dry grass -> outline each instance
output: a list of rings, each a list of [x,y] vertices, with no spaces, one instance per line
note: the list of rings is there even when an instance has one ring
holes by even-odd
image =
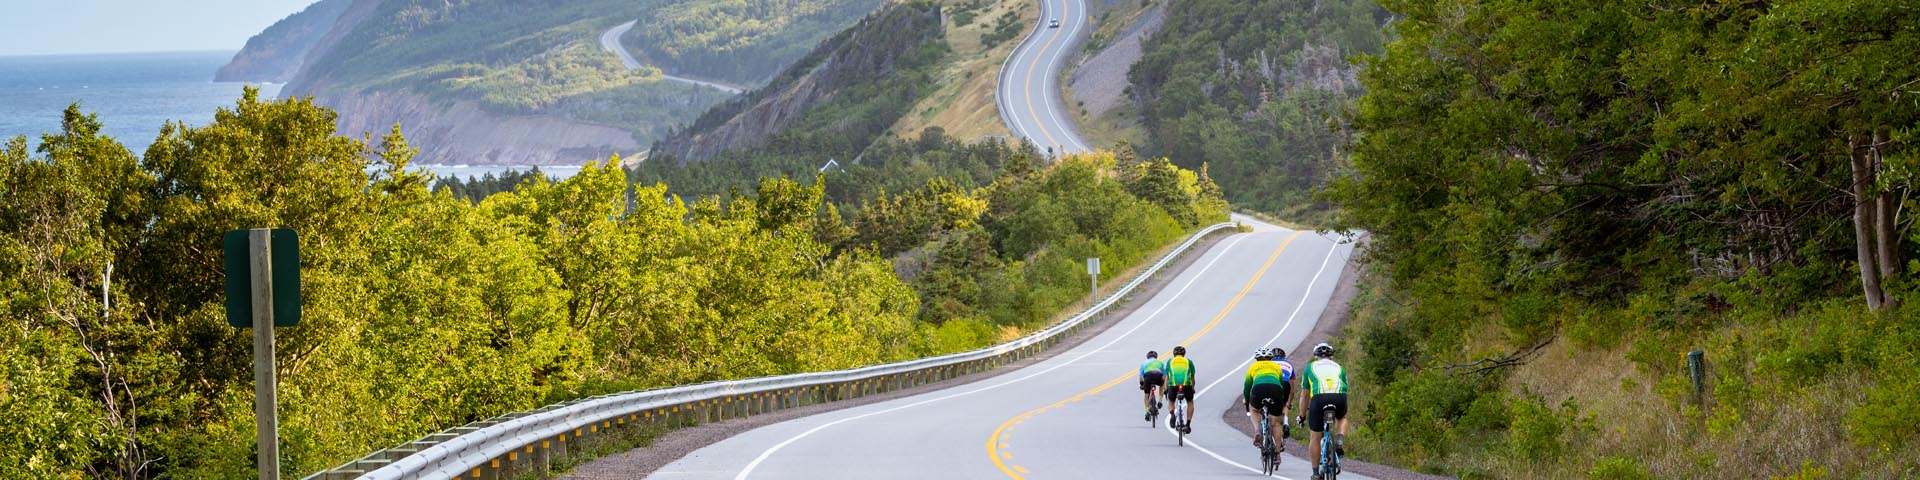
[[[999,17],[1009,11],[1017,12],[1022,26],[1031,26],[1038,20],[1038,6],[1030,0],[991,0],[968,26],[955,26],[949,16],[945,39],[953,51],[948,64],[936,81],[939,88],[927,95],[890,129],[896,137],[911,138],[927,127],[940,126],[949,136],[970,141],[988,137],[1010,138],[1010,132],[1001,120],[994,99],[995,86],[1004,60],[1027,32],[984,50],[980,38],[990,31]],[[964,2],[960,0],[946,0],[943,4],[949,11]]]

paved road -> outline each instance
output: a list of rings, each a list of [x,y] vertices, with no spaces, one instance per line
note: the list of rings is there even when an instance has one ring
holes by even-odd
[[[1059,153],[1085,152],[1090,149],[1073,124],[1073,119],[1060,96],[1059,73],[1066,60],[1089,31],[1089,15],[1085,0],[1040,0],[1042,12],[1033,32],[1016,48],[1004,65],[996,92],[996,101],[1003,118],[1013,133],[1029,140],[1043,149]],[[1055,18],[1061,22],[1058,28],[1050,28],[1046,24]]]
[[[1264,226],[1255,232],[1232,236],[1217,243],[1127,318],[1071,350],[1008,374],[911,396],[765,426],[713,444],[657,470],[650,478],[671,479],[956,478],[1243,478],[1257,475],[1257,452],[1248,437],[1222,423],[1221,412],[1238,397],[1241,377],[1252,349],[1265,345],[1296,349],[1327,302],[1352,247],[1311,233]],[[1188,345],[1202,387],[1188,447],[1177,446],[1171,432],[1147,426],[1132,373],[1147,350],[1169,351],[1176,343]],[[1293,456],[1283,463],[1280,478],[1307,479],[1307,462]]]
[[[615,52],[628,69],[640,68],[645,65],[631,55],[619,42],[619,37],[636,25],[637,20],[633,20],[614,27],[603,33],[598,40],[604,49]],[[662,75],[669,80],[703,86],[710,87],[733,94],[740,94],[743,90],[739,88],[718,83],[664,74]]]

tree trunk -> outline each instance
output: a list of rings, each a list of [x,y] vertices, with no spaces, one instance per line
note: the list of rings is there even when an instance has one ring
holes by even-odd
[[[1874,176],[1868,155],[1860,149],[1858,138],[1849,137],[1849,154],[1852,167],[1852,191],[1855,201],[1853,220],[1856,239],[1857,262],[1861,276],[1864,296],[1870,310],[1878,310],[1884,305],[1884,292],[1880,283],[1881,278],[1877,256],[1878,247],[1876,214],[1879,207],[1872,193]]]
[[[1901,273],[1904,261],[1900,252],[1901,241],[1896,234],[1898,221],[1895,210],[1897,207],[1895,197],[1891,192],[1880,192],[1874,196],[1877,208],[1876,215],[1876,239],[1878,246],[1876,257],[1882,282],[1895,277]],[[1872,149],[1872,164],[1874,173],[1884,168],[1882,152],[1888,140],[1884,130],[1876,130],[1874,134],[1874,145]],[[1887,302],[1895,301],[1890,297],[1882,299]]]

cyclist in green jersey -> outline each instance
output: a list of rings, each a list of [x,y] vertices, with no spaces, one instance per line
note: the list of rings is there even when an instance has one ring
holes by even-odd
[[[1330,433],[1323,420],[1323,410],[1329,406],[1334,408],[1338,432],[1334,438],[1335,451],[1344,454],[1343,442],[1347,429],[1347,400],[1348,382],[1343,368],[1331,359],[1334,352],[1332,345],[1321,343],[1314,347],[1313,355],[1316,359],[1306,366],[1302,375],[1301,398],[1302,405],[1308,406],[1300,420],[1308,426],[1311,438],[1307,445],[1309,449],[1307,459],[1319,459],[1321,435]],[[1313,477],[1317,480],[1321,477],[1316,473]]]
[[[1183,421],[1183,430],[1187,433],[1191,433],[1190,425],[1193,414],[1192,402],[1196,380],[1193,364],[1186,356],[1186,349],[1182,346],[1176,346],[1172,352],[1174,356],[1167,361],[1167,383],[1164,390],[1170,404],[1179,399],[1186,399],[1189,405],[1186,410]]]
[[[1291,367],[1286,367],[1275,361],[1276,349],[1261,348],[1256,350],[1254,360],[1248,368],[1243,384],[1243,398],[1249,418],[1257,431],[1261,423],[1255,412],[1267,416],[1269,431],[1265,432],[1269,435],[1274,435],[1272,429],[1283,425],[1287,408],[1287,383],[1291,377]],[[1254,440],[1255,446],[1259,446],[1259,440],[1257,435]]]

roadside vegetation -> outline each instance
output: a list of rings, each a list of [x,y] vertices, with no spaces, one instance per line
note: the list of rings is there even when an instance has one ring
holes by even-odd
[[[0,151],[0,324],[0,440],[0,478],[147,477],[232,478],[253,476],[250,337],[223,319],[218,237],[230,228],[293,227],[302,237],[304,316],[301,325],[278,330],[283,475],[299,476],[451,426],[585,395],[694,382],[856,366],[974,348],[1031,329],[1085,294],[1080,259],[1100,255],[1123,271],[1197,225],[1222,219],[1224,206],[1203,178],[1163,162],[1121,162],[1110,155],[1077,156],[1046,167],[1004,146],[929,141],[921,153],[995,151],[1001,168],[978,187],[962,188],[937,176],[897,193],[862,198],[860,215],[843,219],[826,200],[827,185],[770,176],[735,194],[680,196],[665,183],[635,184],[613,158],[557,183],[535,174],[512,189],[478,199],[429,190],[430,177],[407,166],[414,151],[396,132],[374,143],[334,133],[334,113],[304,100],[261,101],[252,90],[205,126],[170,125],[143,155],[135,156],[74,106],[35,152],[15,137]]]
[[[1920,13],[1904,2],[1437,2],[1386,1],[1396,37],[1381,54],[1364,57],[1363,97],[1353,117],[1352,172],[1332,182],[1322,199],[1338,207],[1339,226],[1370,232],[1369,277],[1341,343],[1360,398],[1353,449],[1356,457],[1465,478],[1911,478],[1920,472],[1920,311],[1915,311],[1913,166],[1920,157],[1913,52],[1920,48]],[[1703,351],[1705,374],[1696,385],[1686,354]]]

